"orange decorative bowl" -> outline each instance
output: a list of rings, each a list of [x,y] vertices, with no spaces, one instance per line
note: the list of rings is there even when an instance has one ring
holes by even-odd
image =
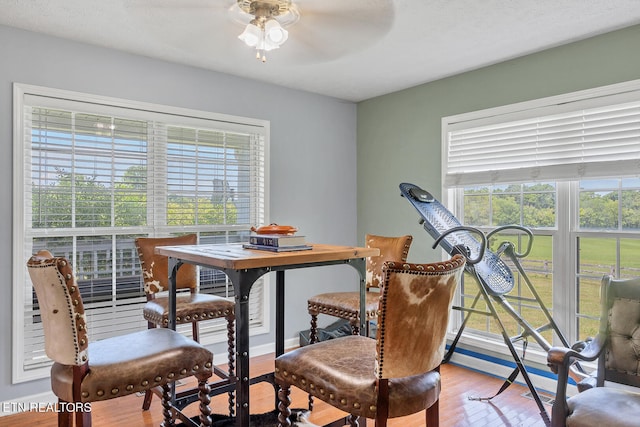
[[[278,225],[273,223],[266,226],[262,226],[257,228],[255,227],[251,227],[251,231],[257,234],[274,234],[289,235],[293,235],[298,230],[296,227],[284,225]]]

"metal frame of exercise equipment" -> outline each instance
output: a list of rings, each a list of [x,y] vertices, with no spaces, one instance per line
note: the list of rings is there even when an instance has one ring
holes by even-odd
[[[533,242],[533,234],[529,229],[519,226],[508,226],[500,227],[486,234],[475,228],[463,226],[456,217],[429,193],[414,184],[402,183],[400,187],[401,193],[421,215],[420,222],[429,235],[435,239],[433,249],[440,245],[448,254],[462,253],[468,260],[465,270],[476,280],[479,289],[470,307],[453,307],[466,314],[456,336],[443,360],[443,364],[449,361],[472,313],[492,317],[496,323],[516,365],[514,370],[494,396],[476,399],[481,400],[489,400],[503,392],[521,374],[528,387],[546,425],[550,426],[550,420],[542,401],[524,365],[523,360],[529,336],[534,339],[546,352],[552,345],[540,334],[551,329],[558,337],[564,346],[569,347],[568,342],[558,327],[523,268],[520,261],[530,253]],[[491,237],[506,230],[528,235],[527,249],[521,253],[517,252],[512,242],[504,241],[495,253],[488,248],[488,243]],[[535,328],[515,310],[509,300],[527,304],[536,304],[546,318],[547,323]],[[509,295],[515,285],[514,276],[508,264],[501,258],[504,254],[515,267],[534,298]],[[515,336],[510,336],[496,308],[498,306],[507,312],[518,324],[522,332]],[[576,364],[573,368],[575,378],[582,379],[585,375],[580,366]],[[523,342],[523,357],[519,355],[513,344],[519,341]],[[487,311],[476,309],[477,304],[482,297],[486,305]]]

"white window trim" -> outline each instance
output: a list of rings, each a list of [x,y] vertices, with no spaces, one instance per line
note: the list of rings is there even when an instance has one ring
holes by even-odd
[[[617,102],[637,101],[640,97],[640,79],[590,89],[476,111],[445,117],[441,119],[441,165],[442,203],[456,216],[461,202],[456,199],[457,189],[444,185],[447,169],[448,132],[464,123],[475,122],[470,127],[493,123],[500,121],[515,120],[541,114],[550,108],[571,110],[571,103],[580,102],[587,102],[593,107],[613,103],[609,100]],[[554,313],[552,314],[560,329],[568,336],[575,336],[577,331],[574,316],[576,311],[575,286],[561,286],[567,283],[572,283],[575,279],[574,269],[576,264],[576,236],[584,233],[575,232],[577,220],[577,207],[574,200],[569,196],[572,185],[576,185],[576,181],[565,182],[557,181],[557,214],[558,228],[547,232],[554,237],[553,251],[557,254],[570,253],[570,258],[567,263],[554,262],[554,288],[564,289],[562,293],[554,290],[553,301]],[[499,336],[494,339],[483,336],[463,333],[458,343],[500,354],[509,355],[508,348]],[[526,361],[546,365],[546,353],[535,346],[528,346]],[[462,323],[457,312],[451,312],[448,339],[454,338]],[[442,251],[443,260],[449,256]],[[460,290],[455,297],[460,301]],[[559,230],[567,230],[562,236]]]
[[[13,83],[13,165],[20,173],[13,172],[13,234],[12,251],[13,255],[12,268],[13,317],[12,330],[12,380],[13,384],[47,377],[50,371],[48,367],[33,369],[25,372],[22,351],[25,345],[23,308],[27,297],[31,299],[31,293],[26,296],[24,284],[27,276],[26,261],[31,255],[24,242],[24,233],[26,221],[22,194],[25,184],[30,178],[29,172],[24,167],[23,150],[15,147],[22,147],[24,142],[24,100],[26,95],[32,95],[63,99],[72,102],[79,99],[83,102],[115,106],[145,112],[153,111],[182,117],[186,125],[190,123],[192,116],[215,121],[224,127],[224,122],[236,124],[241,123],[249,127],[260,127],[265,129],[264,142],[265,149],[264,158],[264,184],[265,202],[264,207],[265,223],[269,223],[269,167],[270,163],[269,152],[270,122],[266,120],[248,118],[204,111],[135,101],[19,83]],[[268,275],[263,277],[263,322],[261,326],[251,328],[251,336],[270,333],[270,304],[269,297],[270,281]],[[221,340],[226,341],[226,332],[220,335]]]

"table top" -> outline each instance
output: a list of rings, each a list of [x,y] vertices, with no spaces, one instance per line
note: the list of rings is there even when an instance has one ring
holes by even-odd
[[[380,253],[378,248],[370,248],[321,244],[309,244],[313,248],[309,250],[284,252],[274,252],[259,250],[246,249],[239,244],[207,244],[172,246],[160,246],[155,248],[155,253],[162,255],[179,259],[186,262],[224,269],[245,269],[269,267],[274,267],[331,261],[337,261],[378,256]]]

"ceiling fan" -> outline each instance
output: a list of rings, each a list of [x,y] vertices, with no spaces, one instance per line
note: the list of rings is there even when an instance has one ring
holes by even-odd
[[[167,44],[182,44],[176,48],[185,49],[189,35],[205,38],[205,31],[209,32],[208,43],[213,44],[210,50],[215,51],[215,43],[221,43],[230,47],[235,39],[240,50],[242,45],[238,37],[253,49],[260,60],[266,60],[266,52],[276,49],[286,43],[286,48],[280,49],[277,55],[299,64],[313,62],[329,61],[372,45],[389,31],[394,18],[393,0],[132,0],[128,5],[143,23]],[[168,40],[167,25],[177,28],[186,27],[185,39]]]

